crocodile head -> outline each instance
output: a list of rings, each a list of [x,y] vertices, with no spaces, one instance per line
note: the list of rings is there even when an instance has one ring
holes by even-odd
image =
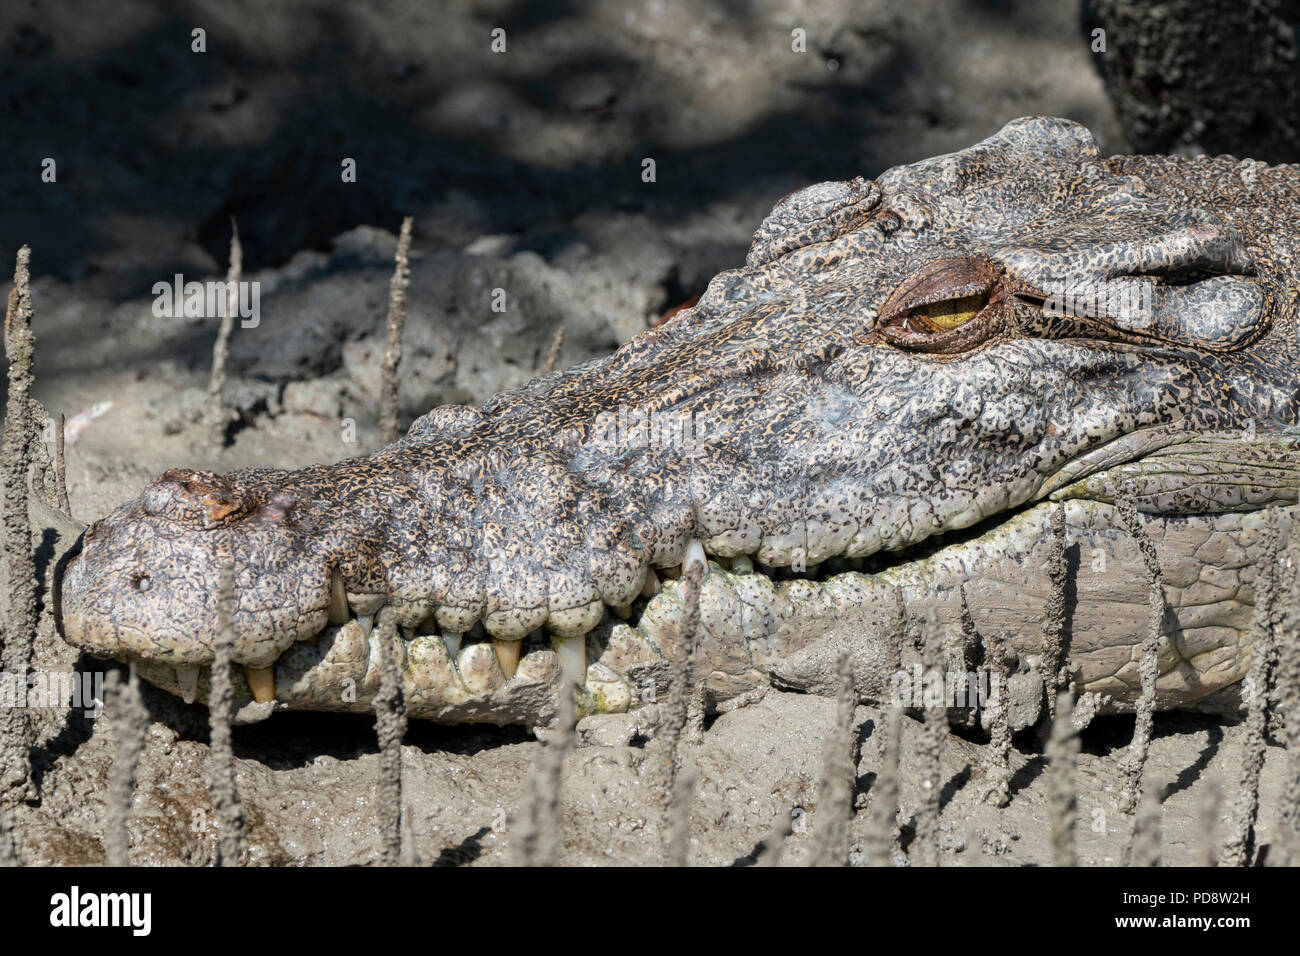
[[[680,565],[692,539],[712,558],[804,574],[827,560],[888,562],[952,532],[993,525],[1103,469],[1144,459],[1178,437],[1297,420],[1293,251],[1297,174],[1231,162],[1101,157],[1088,131],[1068,121],[1029,117],[964,151],[888,170],[877,179],[815,185],[784,198],[759,228],[744,268],[717,275],[696,307],[630,341],[613,355],[500,394],[481,409],[439,408],[417,421],[403,440],[371,457],[295,472],[169,473],[89,530],[62,577],[61,616],[65,637],[97,653],[190,668],[209,664],[216,632],[215,587],[223,561],[234,565],[239,588],[235,660],[259,669],[352,614],[365,623],[382,604],[394,606],[410,660],[422,632],[455,636],[476,631],[510,644],[544,627],[563,641],[595,630],[607,607],[625,613],[654,591],[654,573]],[[1246,488],[1209,475],[1139,492],[1148,511],[1231,511],[1259,506]]]

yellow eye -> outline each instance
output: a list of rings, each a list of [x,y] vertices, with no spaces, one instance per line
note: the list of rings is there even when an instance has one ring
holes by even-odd
[[[941,301],[923,306],[917,310],[939,329],[946,331],[957,327],[973,319],[983,308],[986,303],[986,296],[979,294]]]

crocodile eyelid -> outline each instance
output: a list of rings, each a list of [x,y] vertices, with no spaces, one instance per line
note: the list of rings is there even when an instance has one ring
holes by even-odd
[[[925,306],[977,296],[990,298],[1003,273],[1000,267],[986,256],[975,255],[938,258],[925,263],[917,269],[894,290],[880,309],[882,322],[903,317]]]

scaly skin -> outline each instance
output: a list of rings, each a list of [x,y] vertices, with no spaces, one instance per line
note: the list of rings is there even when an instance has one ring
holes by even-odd
[[[371,617],[385,603],[396,611],[412,714],[446,720],[542,720],[561,670],[538,630],[552,634],[564,662],[586,641],[586,706],[599,710],[634,706],[677,648],[674,584],[644,605],[662,570],[680,566],[694,538],[715,561],[705,586],[703,670],[714,706],[779,679],[816,688],[807,650],[854,617],[879,621],[896,588],[936,609],[966,583],[980,628],[1020,621],[1022,652],[1036,645],[1041,542],[1049,496],[1067,500],[1070,543],[1110,547],[1117,559],[1098,600],[1142,577],[1122,553],[1111,502],[1119,492],[1135,497],[1170,568],[1212,541],[1245,555],[1223,573],[1237,574],[1214,653],[1166,654],[1162,707],[1203,701],[1243,675],[1260,507],[1295,502],[1297,443],[1280,429],[1300,417],[1295,308],[1300,284],[1300,169],[1221,159],[1101,158],[1087,130],[1065,121],[1032,117],[962,152],[892,169],[875,180],[819,184],[786,197],[760,227],[743,269],[717,275],[697,306],[611,355],[498,395],[482,408],[439,407],[415,422],[405,438],[370,457],[294,471],[167,472],[131,502],[91,526],[62,574],[59,604],[64,637],[97,655],[140,660],[144,674],[167,689],[182,687],[173,669],[209,666],[216,633],[215,586],[223,562],[234,562],[239,593],[235,660],[254,670],[273,666],[279,703],[313,709],[366,709],[377,678]],[[1085,636],[1075,622],[1070,666],[1081,686],[1130,705],[1134,689],[1115,660],[1139,643],[1145,608],[1135,604],[1131,620]],[[840,572],[833,579],[774,583],[737,556],[752,556],[761,570]],[[990,610],[977,596],[986,582],[1016,578],[1015,599]],[[737,586],[749,596],[747,615],[717,611]],[[928,558],[920,551],[977,524],[980,528]],[[507,680],[482,632],[508,669],[524,638],[519,672]],[[1197,627],[1190,619],[1166,639],[1180,648]],[[861,675],[864,694],[888,675]],[[787,612],[803,629],[771,623]]]

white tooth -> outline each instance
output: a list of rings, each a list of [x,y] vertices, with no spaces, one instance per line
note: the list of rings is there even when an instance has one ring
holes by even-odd
[[[753,573],[754,568],[752,560],[748,555],[742,555],[734,558],[732,562],[732,573],[737,574],[749,574]]]
[[[196,698],[199,667],[177,667],[175,671],[177,680],[182,697],[187,704],[193,704]]]
[[[666,579],[677,579],[681,576],[682,570],[681,564],[670,567],[660,569],[659,574]]]
[[[559,658],[563,682],[567,685],[584,686],[587,668],[586,655],[586,638],[561,638],[552,636],[552,645]]]
[[[692,539],[688,545],[682,568],[684,574],[692,565],[698,563],[706,574],[708,570],[708,565],[706,556],[701,543],[698,539]]]
[[[357,621],[367,640],[370,636],[373,628],[373,615],[358,615]]]
[[[445,645],[453,661],[458,660],[462,637],[462,634],[444,633],[442,636]]]
[[[652,598],[660,589],[660,583],[659,578],[654,568],[650,566],[646,573],[645,582],[641,591],[641,596],[647,598]]]
[[[347,623],[350,617],[345,587],[341,572],[336,569],[332,572],[329,603],[327,610],[327,620],[330,625],[340,626]]]

